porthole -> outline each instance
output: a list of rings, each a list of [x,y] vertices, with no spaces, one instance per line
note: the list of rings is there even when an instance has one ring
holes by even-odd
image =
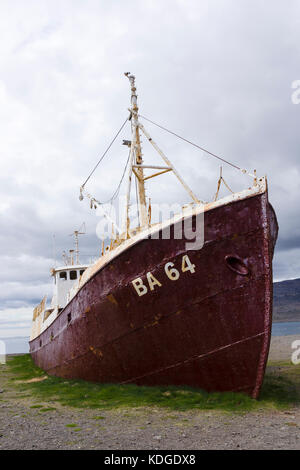
[[[225,255],[225,260],[227,267],[236,273],[243,276],[247,276],[248,275],[250,271],[248,267],[244,261],[239,257],[235,255],[227,255],[226,257]]]

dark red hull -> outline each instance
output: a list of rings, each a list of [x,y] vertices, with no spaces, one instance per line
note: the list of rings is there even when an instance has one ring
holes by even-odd
[[[133,383],[143,385],[189,385],[211,391],[240,391],[257,398],[262,384],[269,348],[272,318],[272,257],[278,229],[275,214],[268,201],[266,193],[215,208],[205,213],[205,241],[203,249],[185,252],[186,240],[147,239],[140,241],[116,257],[93,276],[79,291],[48,329],[30,343],[31,354],[36,364],[50,374],[68,378],[80,378],[90,381],[112,383]],[[195,266],[195,272],[181,272],[178,280],[172,281],[165,275],[165,263],[172,262],[179,271],[185,254]],[[146,272],[151,272],[162,285],[156,287],[139,297],[132,284],[133,280],[140,277],[147,286]],[[227,260],[240,259],[246,271],[239,274]]]

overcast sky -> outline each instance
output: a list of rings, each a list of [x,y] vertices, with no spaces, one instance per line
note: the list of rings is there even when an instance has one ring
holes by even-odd
[[[2,268],[0,274],[0,337],[28,335],[33,305],[52,292],[49,270],[53,264],[53,233],[55,237],[57,254],[72,247],[71,233],[85,221],[88,233],[80,238],[83,255],[96,255],[101,247],[95,231],[99,218],[89,208],[88,201],[79,202],[79,188],[127,116],[130,99],[129,83],[123,73],[129,71],[136,75],[141,113],[244,168],[256,169],[259,175],[267,174],[270,200],[277,213],[280,231],[274,262],[274,280],[280,280],[300,277],[300,224],[299,220],[300,168],[300,104],[292,103],[293,83],[300,79],[300,1],[222,0],[0,0],[0,192],[0,254]],[[145,126],[201,199],[211,200],[216,190],[220,163],[145,122]],[[87,190],[101,200],[107,200],[117,187],[127,159],[128,149],[120,144],[123,139],[131,139],[128,126],[88,183]],[[145,187],[154,202],[189,202],[173,175],[165,175]],[[225,166],[222,174],[235,191],[248,186],[252,180]],[[155,161],[153,151],[143,142],[145,164]]]

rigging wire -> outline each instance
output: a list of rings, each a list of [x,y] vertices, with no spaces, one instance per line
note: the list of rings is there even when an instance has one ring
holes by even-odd
[[[188,143],[195,147],[212,156],[235,168],[244,173],[248,173],[248,175],[253,177],[255,176],[247,172],[247,170],[241,168],[234,164],[215,154],[196,144],[179,135],[172,131],[160,125],[140,114],[138,116],[142,118],[160,128],[171,134]]]
[[[81,188],[85,188],[84,187],[97,168],[109,150],[120,133],[124,127],[129,118],[126,118],[126,119],[113,139],[105,151],[102,155],[98,162],[90,174],[81,187]]]
[[[195,147],[208,154],[231,166],[245,174],[246,173],[250,176],[256,178],[256,175],[253,175],[247,171],[217,155],[194,143],[172,131],[159,124],[140,114],[138,116],[171,134]],[[89,175],[83,184],[80,188],[80,199],[82,199],[82,193],[85,189],[84,187],[95,171],[121,132],[125,125],[128,120],[131,121],[131,113],[130,116],[125,120],[120,128],[101,157],[98,162]],[[104,202],[99,201],[93,197],[86,193],[86,194],[91,200],[91,208],[94,203],[101,205],[114,202],[113,201],[119,195],[120,188],[125,176],[129,161],[131,152],[130,149],[126,164],[124,169],[123,174],[117,188],[113,194],[111,198]],[[137,193],[137,186],[136,191]]]
[[[131,149],[129,149],[129,152],[126,164],[120,181],[118,186],[116,190],[113,195],[107,202],[111,202],[118,196],[122,182],[123,182],[125,176],[129,161],[131,152]]]
[[[91,203],[95,203],[99,205],[103,205],[105,204],[112,203],[114,199],[118,196],[121,186],[122,183],[124,179],[128,165],[131,151],[129,149],[129,152],[126,164],[120,181],[115,191],[112,196],[112,197],[105,201],[101,202],[99,201],[95,198],[91,196],[87,193],[85,191],[86,196],[90,198],[91,199]],[[82,189],[84,189],[83,186]]]

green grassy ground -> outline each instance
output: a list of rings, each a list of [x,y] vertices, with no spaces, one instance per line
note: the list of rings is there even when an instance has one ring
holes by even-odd
[[[76,380],[69,380],[48,376],[40,369],[36,367],[29,355],[11,357],[7,364],[9,375],[9,385],[15,389],[20,399],[25,398],[29,396],[35,400],[37,404],[32,406],[40,407],[41,411],[51,411],[55,403],[65,406],[80,408],[108,409],[120,407],[133,407],[148,406],[164,407],[174,410],[188,410],[193,409],[235,411],[239,412],[269,408],[282,409],[300,405],[300,366],[296,366],[289,363],[269,363],[261,395],[259,400],[254,400],[244,394],[226,393],[209,393],[188,387],[150,387],[130,385],[102,384],[97,384]],[[29,380],[46,377],[43,381],[27,382]],[[37,403],[44,403],[51,404],[50,408]]]

